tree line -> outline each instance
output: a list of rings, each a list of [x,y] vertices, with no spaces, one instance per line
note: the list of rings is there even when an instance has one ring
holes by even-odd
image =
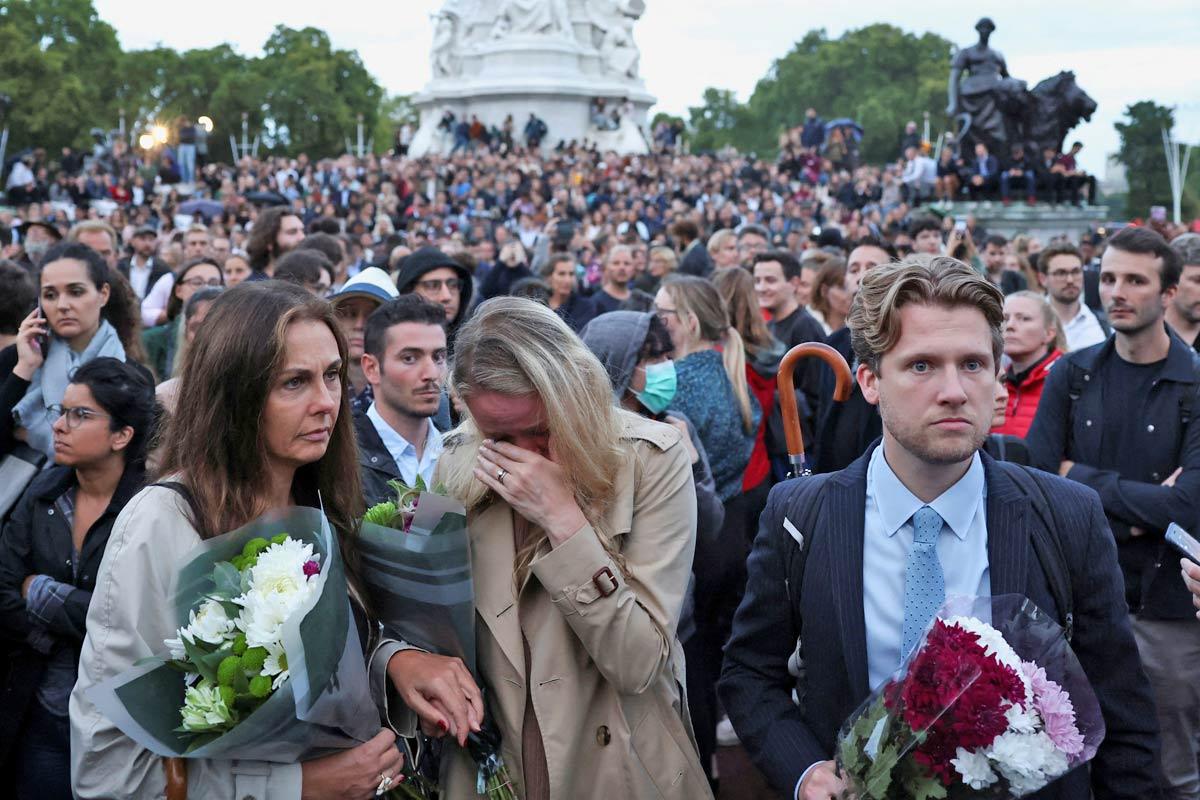
[[[55,152],[61,147],[87,145],[90,128],[115,128],[122,109],[133,139],[154,123],[169,123],[181,115],[206,115],[215,121],[209,148],[219,159],[227,158],[230,133],[240,139],[243,112],[251,132],[262,134],[260,152],[325,155],[342,152],[348,136],[353,141],[359,114],[377,153],[389,148],[396,125],[413,116],[407,96],[389,96],[367,70],[355,50],[336,48],[320,28],[276,26],[259,56],[246,57],[227,44],[181,52],[167,47],[122,52],[114,28],[98,16],[91,0],[0,0],[0,91],[13,101],[5,121],[10,129],[9,153],[37,145]],[[930,111],[933,130],[945,128],[946,85],[955,44],[934,33],[914,34],[888,24],[874,24],[831,38],[823,29],[810,31],[775,63],[743,104],[730,89],[707,87],[699,105],[689,109],[685,132],[693,152],[729,147],[771,158],[777,153],[780,133],[802,122],[805,108],[814,106],[826,120],[851,117],[866,130],[859,151],[868,164],[895,160],[905,123]],[[1154,204],[1169,204],[1170,193],[1159,130],[1174,125],[1173,110],[1148,100],[1130,105],[1117,128],[1122,143],[1117,157],[1126,166],[1129,183],[1127,207],[1135,217]],[[1200,169],[1193,169],[1184,196],[1185,214],[1200,211]]]
[[[5,120],[10,130],[9,154],[23,147],[43,146],[53,154],[61,147],[85,145],[91,128],[114,129],[122,115],[134,141],[153,124],[170,124],[181,115],[210,117],[214,122],[209,145],[219,158],[229,158],[229,134],[241,137],[243,112],[251,134],[262,133],[261,152],[328,154],[342,152],[347,136],[353,140],[359,113],[363,118],[366,138],[374,138],[377,149],[389,147],[393,129],[388,113],[403,113],[403,98],[390,98],[367,70],[356,51],[334,47],[325,31],[312,27],[295,29],[279,24],[269,36],[259,57],[247,57],[227,44],[181,52],[165,46],[122,52],[114,28],[98,16],[91,0],[0,0],[0,91],[12,100]]]

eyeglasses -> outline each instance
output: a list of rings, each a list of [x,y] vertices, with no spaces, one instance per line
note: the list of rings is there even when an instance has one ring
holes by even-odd
[[[448,279],[416,281],[415,286],[423,291],[432,293],[440,291],[444,286],[452,292],[460,292],[463,285],[463,280],[456,278],[448,278]]]
[[[199,289],[205,287],[221,287],[223,284],[220,278],[212,278],[207,280],[197,277],[181,280],[181,284],[195,289]]]
[[[102,419],[113,419],[109,416],[96,412],[84,407],[65,407],[61,405],[53,405],[47,408],[55,419],[66,416],[68,429],[74,430],[92,418]]]
[[[666,323],[670,316],[677,316],[678,314],[677,310],[673,309],[666,309],[655,306],[654,312],[661,322]]]
[[[1065,270],[1053,270],[1048,272],[1049,277],[1056,279],[1079,278],[1083,273],[1082,269],[1076,268],[1077,269]]]

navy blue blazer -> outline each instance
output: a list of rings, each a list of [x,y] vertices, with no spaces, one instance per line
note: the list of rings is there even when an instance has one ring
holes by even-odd
[[[866,481],[871,448],[852,465],[825,478],[813,531],[803,531],[809,549],[803,576],[799,574],[798,546],[781,524],[789,506],[801,507],[817,496],[818,480],[799,478],[773,487],[749,561],[747,590],[736,615],[719,686],[721,700],[746,750],[774,787],[790,796],[804,771],[814,763],[832,758],[839,727],[869,695],[863,592],[863,557]],[[1029,470],[1048,498],[1071,579],[1075,621],[1073,648],[1098,697],[1107,728],[1105,741],[1091,764],[1091,789],[1097,799],[1149,797],[1154,793],[1153,767],[1158,747],[1156,719],[1151,691],[1131,632],[1114,542],[1095,492],[1059,477]],[[1030,538],[1031,527],[1044,524],[1018,485],[985,453],[981,453],[987,486],[988,552],[992,595],[1022,594],[1051,615],[1062,618]],[[1089,771],[1080,768],[1036,795],[1040,798],[1089,798]],[[801,686],[788,674],[787,663],[799,637],[802,619],[805,678]],[[794,687],[803,698],[799,707],[791,700]]]

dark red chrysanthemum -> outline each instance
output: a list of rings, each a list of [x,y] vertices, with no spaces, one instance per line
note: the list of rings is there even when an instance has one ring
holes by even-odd
[[[921,649],[911,662],[899,690],[884,697],[890,709],[901,708],[904,721],[914,732],[925,732],[925,740],[915,749],[914,758],[949,787],[958,776],[951,763],[958,747],[974,750],[988,746],[1007,729],[1006,708],[1013,704],[1024,704],[1024,690],[1019,675],[988,655],[972,632],[936,620]]]

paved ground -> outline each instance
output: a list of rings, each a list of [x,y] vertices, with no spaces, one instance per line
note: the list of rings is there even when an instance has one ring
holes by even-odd
[[[763,777],[751,763],[745,752],[739,747],[718,747],[717,759],[720,782],[717,800],[786,800],[782,796],[768,787]]]

